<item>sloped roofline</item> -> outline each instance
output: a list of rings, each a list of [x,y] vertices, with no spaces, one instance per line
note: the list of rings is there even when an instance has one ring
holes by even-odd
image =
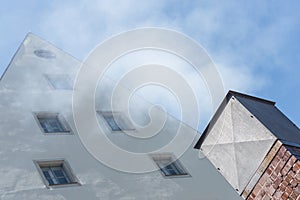
[[[245,94],[235,91],[229,90],[225,97],[216,111],[209,123],[206,127],[204,131],[197,142],[194,147],[196,149],[200,149],[202,144],[204,141],[209,132],[214,125],[225,108],[231,97],[238,96],[250,99],[275,106],[276,102],[264,99],[249,95]]]
[[[13,55],[5,69],[0,77],[0,81],[2,80],[8,70],[16,56],[20,50],[26,39],[31,33],[30,32],[26,34],[26,35],[19,46],[18,47],[14,54]]]
[[[243,97],[257,101],[264,103],[273,105],[273,106],[277,103],[273,101],[272,101],[257,97],[241,93],[240,93],[236,91],[229,90],[229,91],[226,96],[230,95],[233,96],[239,96]]]
[[[6,67],[1,76],[0,77],[0,81],[2,80],[9,68],[14,60],[16,56],[19,52],[26,39],[32,35],[54,47],[59,50],[65,53],[66,54],[67,54],[74,59],[81,63],[83,61],[80,61],[80,60],[69,53],[64,51],[64,50],[58,47],[52,43],[45,39],[31,32],[28,32],[25,36],[21,43],[18,47],[16,51],[12,57],[9,63]]]

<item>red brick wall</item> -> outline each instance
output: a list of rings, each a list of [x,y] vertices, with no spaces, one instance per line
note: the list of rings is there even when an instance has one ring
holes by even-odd
[[[266,200],[271,199],[296,200],[300,200],[300,162],[298,158],[297,160],[298,155],[295,155],[290,152],[295,152],[289,150],[288,146],[282,145],[271,162],[270,163],[251,192],[247,198],[247,200],[262,200],[260,199]],[[295,147],[292,148],[295,149]]]

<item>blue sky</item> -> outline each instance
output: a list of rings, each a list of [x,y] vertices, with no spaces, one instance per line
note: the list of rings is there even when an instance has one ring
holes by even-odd
[[[223,78],[226,89],[232,89],[276,101],[279,108],[299,126],[300,122],[300,108],[299,104],[300,98],[299,88],[300,60],[300,2],[296,0],[286,1],[281,0],[275,1],[236,1],[232,0],[224,1],[210,1],[172,0],[150,1],[133,0],[119,1],[115,0],[107,1],[80,0],[76,1],[67,0],[63,1],[44,1],[34,0],[20,1],[12,0],[2,2],[0,9],[1,40],[0,45],[0,74],[6,68],[10,60],[27,33],[32,32],[81,60],[85,58],[91,49],[104,40],[117,33],[135,28],[152,26],[173,29],[184,33],[193,38],[205,48],[215,63]]]

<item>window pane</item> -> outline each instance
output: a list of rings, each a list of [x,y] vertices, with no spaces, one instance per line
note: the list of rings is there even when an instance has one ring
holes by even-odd
[[[70,183],[70,182],[65,172],[64,171],[63,167],[45,167],[47,168],[42,168],[43,173],[49,184],[50,185],[65,184]]]
[[[38,161],[37,163],[39,167],[41,170],[41,174],[43,177],[46,186],[56,186],[68,184],[79,184],[72,172],[68,164],[63,160],[55,160],[51,161]]]
[[[121,131],[121,129],[118,125],[113,117],[114,116],[104,116],[104,117],[106,121],[113,131]]]
[[[54,185],[54,183],[50,175],[48,170],[44,169],[43,168],[43,173],[49,184],[50,185]]]
[[[165,176],[183,175],[187,175],[188,173],[184,170],[179,161],[174,159],[170,156],[171,157],[158,158],[154,159],[157,165]]]
[[[56,116],[52,117],[44,118],[39,118],[39,121],[44,131],[44,132],[49,133],[62,132],[66,132],[66,131]]]
[[[47,78],[50,83],[53,87],[54,89],[71,90],[72,90],[72,86],[71,81],[68,75],[61,74],[59,75],[46,75]]]
[[[56,177],[64,177],[64,173],[63,173],[62,169],[53,169],[53,172]]]
[[[55,182],[58,184],[65,184],[70,183],[70,182],[65,172],[63,167],[59,166],[61,167],[51,167],[51,169],[54,175]]]
[[[174,167],[171,163],[171,165],[168,165],[163,168],[162,167],[162,171],[166,174],[164,175],[175,175],[180,173],[177,173],[175,166]]]
[[[57,178],[58,185],[59,184],[66,184],[70,182],[65,178],[63,177],[61,178]]]
[[[122,114],[122,112],[115,112],[107,111],[103,112],[101,111],[97,111],[99,115],[101,115],[106,123],[110,128],[113,131],[131,131],[135,130],[133,125],[132,125],[130,121],[126,115]]]

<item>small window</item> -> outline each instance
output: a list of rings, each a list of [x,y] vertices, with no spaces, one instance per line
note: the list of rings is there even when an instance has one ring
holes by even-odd
[[[49,59],[53,59],[57,57],[56,56],[52,51],[43,49],[37,49],[39,50],[35,50],[34,53],[35,55],[41,58]]]
[[[127,131],[134,130],[133,126],[129,120],[129,119],[124,116],[121,112],[98,112],[104,119],[107,125],[110,127],[111,131]]]
[[[176,160],[174,155],[172,154],[166,153],[168,154],[158,154],[152,155],[152,158],[156,164],[159,168],[163,175],[167,177],[178,176],[187,176],[189,175],[182,165],[178,159]]]
[[[63,117],[57,113],[39,113],[35,115],[38,121],[40,126],[44,133],[71,133],[71,131]]]
[[[41,175],[43,180],[47,187],[73,184],[78,185],[79,183],[77,179],[72,172],[71,168],[65,160],[52,160],[48,161],[35,161],[35,165],[36,164]]]
[[[112,115],[105,115],[103,116],[107,123],[110,127],[112,131],[120,131],[122,130],[117,123]]]
[[[46,78],[52,88],[58,90],[72,90],[72,82],[70,78],[67,74],[50,74],[52,75],[49,74],[45,75]]]

